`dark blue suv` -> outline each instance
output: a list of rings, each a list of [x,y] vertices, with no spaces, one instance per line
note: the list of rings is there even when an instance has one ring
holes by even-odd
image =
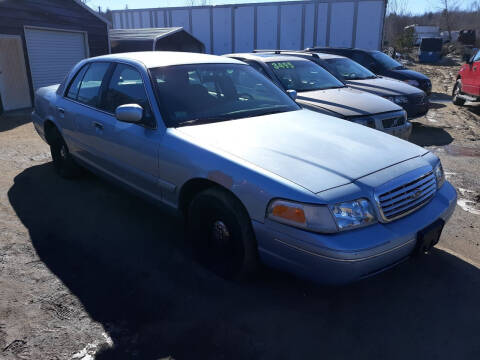
[[[374,50],[367,50],[352,48],[315,47],[313,48],[305,49],[308,51],[335,54],[347,57],[359,63],[377,75],[388,77],[403,81],[424,91],[427,95],[431,95],[432,85],[430,79],[423,74],[406,68],[398,62],[382,52]]]

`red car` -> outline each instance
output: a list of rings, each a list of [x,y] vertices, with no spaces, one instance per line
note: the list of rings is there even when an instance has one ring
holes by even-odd
[[[467,63],[463,65],[458,74],[457,80],[452,93],[453,101],[454,105],[463,105],[467,101],[480,101],[480,51],[477,51],[476,55],[473,56]]]

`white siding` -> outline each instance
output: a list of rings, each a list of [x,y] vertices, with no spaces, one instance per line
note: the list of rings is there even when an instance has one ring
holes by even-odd
[[[178,27],[182,27],[186,30],[190,32],[191,32],[189,18],[189,11],[187,10],[175,10],[171,11],[172,21],[172,22],[171,26]]]
[[[244,7],[239,7],[234,9],[235,15],[235,47],[234,52],[248,52],[254,49],[254,6],[246,6]]]
[[[89,55],[86,48],[85,34],[77,32],[58,31],[29,28],[25,28],[25,37],[27,45],[27,49],[34,90],[41,87],[60,83],[75,64]]]
[[[277,35],[278,7],[274,5],[268,6],[258,6],[257,11],[257,49],[277,49]]]
[[[316,46],[326,46],[327,44],[327,36],[328,14],[328,4],[326,3],[322,3],[318,5],[317,26],[317,33]]]
[[[199,40],[202,41],[205,46],[206,52],[210,52],[211,45],[210,32],[210,9],[206,8],[202,8],[198,9],[192,9],[192,29],[191,34]]]
[[[331,13],[330,38],[330,46],[348,47],[352,46],[353,23],[354,13],[354,2],[345,2],[343,3],[333,3]]]
[[[381,34],[376,30],[382,26],[384,9],[383,3],[376,1],[363,1],[359,2],[357,26],[356,31],[356,47],[374,50],[376,50],[381,40]]]
[[[302,38],[302,7],[295,4],[291,5],[284,5],[280,7],[281,11],[281,15],[280,44],[280,49],[289,49],[298,50],[302,48],[301,40]]]
[[[213,8],[213,53],[219,55],[232,52],[231,10],[231,8],[225,7]]]

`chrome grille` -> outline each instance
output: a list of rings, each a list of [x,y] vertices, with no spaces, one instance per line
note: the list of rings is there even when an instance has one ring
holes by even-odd
[[[377,199],[381,214],[386,221],[390,221],[406,215],[414,211],[424,205],[432,198],[436,191],[436,180],[432,170],[431,171],[423,175],[381,194],[377,196]]]
[[[385,119],[382,122],[384,130],[385,129],[391,128],[403,125],[405,124],[405,120],[404,116],[398,116],[400,117],[396,117]]]

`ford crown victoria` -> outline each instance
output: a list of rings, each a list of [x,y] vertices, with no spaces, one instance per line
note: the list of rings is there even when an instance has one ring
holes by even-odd
[[[124,185],[147,198],[185,215],[193,250],[198,261],[219,275],[232,280],[252,275],[260,262],[321,282],[344,283],[367,277],[389,268],[416,253],[425,253],[438,242],[444,224],[453,212],[456,201],[456,191],[445,179],[440,160],[427,150],[387,134],[353,123],[300,108],[288,95],[251,67],[237,60],[202,54],[158,52],[138,52],[85,59],[75,66],[62,84],[37,90],[32,121],[40,136],[50,145],[55,168],[61,176],[71,178],[80,175],[83,167]]]

